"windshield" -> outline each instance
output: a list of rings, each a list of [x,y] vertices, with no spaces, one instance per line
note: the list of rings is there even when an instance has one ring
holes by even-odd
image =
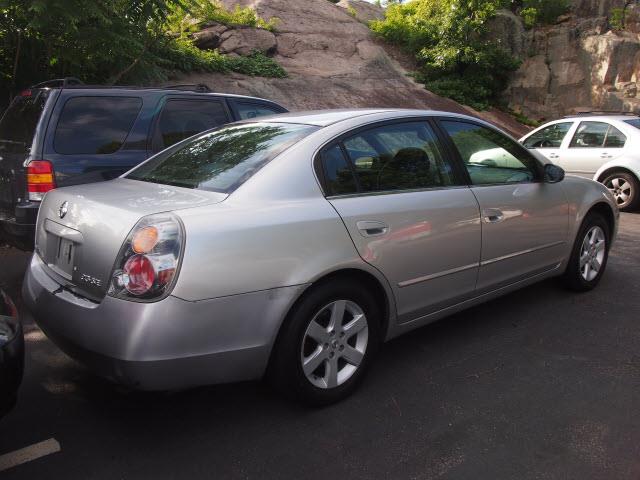
[[[631,125],[636,128],[640,129],[640,118],[636,118],[636,119],[625,120],[624,122]]]
[[[182,143],[157,155],[127,175],[129,179],[225,193],[229,193],[236,189],[269,161],[301,139],[318,128],[307,125],[276,123],[254,123],[225,127],[214,130]]]
[[[15,98],[0,121],[0,150],[14,153],[28,153],[32,145],[33,140],[38,122],[43,111],[49,94],[49,90],[31,90],[29,95],[20,96]]]

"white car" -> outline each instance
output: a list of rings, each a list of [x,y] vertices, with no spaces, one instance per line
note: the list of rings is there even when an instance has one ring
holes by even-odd
[[[608,115],[588,113],[569,117],[544,124],[519,140],[525,147],[535,150],[562,168],[569,174],[590,178],[604,184],[613,194],[620,210],[633,210],[640,205],[640,117],[628,114]]]

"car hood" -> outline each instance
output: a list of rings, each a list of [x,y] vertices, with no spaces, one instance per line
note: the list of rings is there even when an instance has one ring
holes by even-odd
[[[65,287],[81,295],[97,301],[103,298],[108,288],[111,273],[117,256],[130,231],[141,218],[147,215],[218,203],[227,198],[226,194],[188,189],[121,178],[111,181],[70,187],[53,190],[45,196],[38,215],[36,239],[36,252],[47,266],[50,274]],[[63,249],[68,248],[69,244],[73,245],[66,261],[62,261]]]

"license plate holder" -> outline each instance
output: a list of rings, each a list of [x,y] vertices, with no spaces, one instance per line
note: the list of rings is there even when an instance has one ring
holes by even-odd
[[[71,240],[61,237],[57,237],[57,249],[52,263],[56,270],[66,278],[71,280],[73,271],[76,245]]]

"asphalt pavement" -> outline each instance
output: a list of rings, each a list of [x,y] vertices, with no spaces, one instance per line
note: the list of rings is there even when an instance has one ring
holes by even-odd
[[[16,409],[0,422],[0,465],[21,458],[26,462],[0,472],[2,480],[52,478],[77,479],[202,478],[229,479],[582,479],[640,479],[640,214],[623,214],[619,238],[600,286],[593,292],[578,295],[564,290],[556,280],[547,281],[455,315],[386,344],[361,389],[345,402],[322,409],[307,409],[282,399],[260,382],[208,387],[173,393],[133,393],[96,377],[60,352],[25,315],[27,349],[26,374]],[[16,298],[28,255],[0,247],[0,280]]]

